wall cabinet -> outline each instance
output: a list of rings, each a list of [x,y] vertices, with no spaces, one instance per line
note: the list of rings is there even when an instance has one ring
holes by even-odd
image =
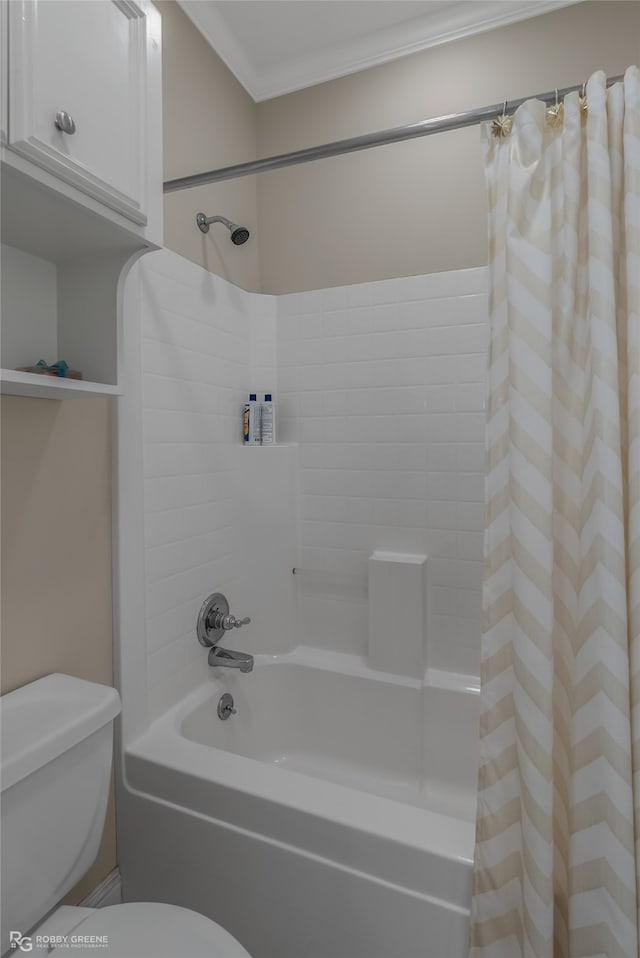
[[[147,223],[145,167],[146,153],[146,16],[141,6],[129,0],[93,0],[87,3],[70,0],[13,0],[9,4],[9,116],[8,145],[14,151],[139,224]]]
[[[130,264],[145,251],[156,249],[161,242],[162,168],[160,15],[149,0],[0,0],[0,42],[2,77],[0,90],[2,288],[0,302],[2,359],[1,392],[57,399],[120,393],[123,362],[120,329],[123,282]],[[35,365],[42,358],[49,364],[62,359],[85,376],[81,381],[57,379],[21,371],[15,367]]]

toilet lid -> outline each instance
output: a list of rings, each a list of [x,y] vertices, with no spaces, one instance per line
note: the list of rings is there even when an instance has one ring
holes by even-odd
[[[251,958],[239,942],[219,925],[194,911],[174,905],[144,902],[121,904],[98,909],[69,932],[73,958],[178,958]],[[107,942],[85,940],[84,947],[77,936],[107,936]],[[63,953],[61,949],[54,949],[54,954]]]

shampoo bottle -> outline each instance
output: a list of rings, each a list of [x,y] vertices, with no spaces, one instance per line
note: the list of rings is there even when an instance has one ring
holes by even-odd
[[[260,443],[260,406],[257,402],[257,394],[250,393],[249,398],[249,402],[244,404],[243,413],[243,440],[245,444],[251,445]]]
[[[275,406],[272,400],[272,394],[265,394],[264,401],[261,405],[261,444],[274,444],[276,440],[275,427]]]

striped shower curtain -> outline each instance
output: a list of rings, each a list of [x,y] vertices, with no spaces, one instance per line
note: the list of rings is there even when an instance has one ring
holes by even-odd
[[[608,92],[602,72],[590,77],[584,97],[574,93],[553,108],[530,100],[515,113],[511,132],[501,138],[483,130],[490,208],[491,337],[487,447],[488,458],[483,611],[479,793],[471,929],[471,955],[477,958],[637,957],[640,812],[640,72],[633,66]]]

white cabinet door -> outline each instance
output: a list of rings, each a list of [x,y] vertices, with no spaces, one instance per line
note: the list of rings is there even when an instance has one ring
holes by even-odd
[[[13,0],[9,5],[9,145],[13,150],[139,224],[146,223],[145,169],[146,127],[145,81],[146,77],[146,19],[143,10],[131,0]],[[62,111],[72,119],[75,131],[63,132],[55,123]]]

